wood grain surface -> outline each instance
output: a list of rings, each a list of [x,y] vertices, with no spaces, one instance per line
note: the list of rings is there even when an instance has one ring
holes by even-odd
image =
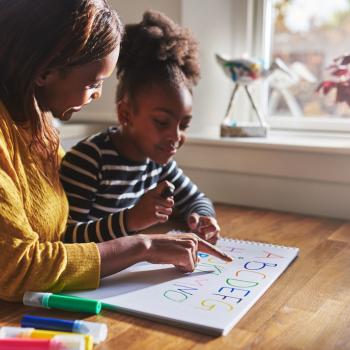
[[[76,318],[107,323],[109,330],[109,338],[94,349],[115,350],[133,349],[142,350],[152,349],[159,350],[181,349],[205,350],[228,349],[281,349],[285,350],[318,349],[350,349],[350,222],[333,219],[224,205],[216,205],[218,220],[221,226],[223,236],[239,239],[259,241],[282,245],[300,247],[299,256],[294,262],[257,302],[227,336],[215,338],[187,330],[166,325],[143,319],[104,310],[100,315],[94,316],[53,310],[37,309],[0,301],[0,325],[18,326],[23,314],[31,314],[72,319]],[[175,221],[153,229],[147,232],[165,232],[171,227],[178,226]]]

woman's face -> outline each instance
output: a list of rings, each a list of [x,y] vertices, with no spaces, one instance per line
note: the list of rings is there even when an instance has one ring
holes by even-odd
[[[185,85],[175,86],[157,85],[149,87],[137,95],[134,102],[137,108],[129,109],[129,114],[126,121],[122,118],[121,122],[123,129],[129,140],[128,151],[131,158],[137,161],[142,161],[149,158],[160,164],[165,164],[172,159],[172,158],[185,141],[185,131],[189,127],[192,117],[192,94]]]
[[[104,80],[110,76],[115,68],[119,53],[119,47],[103,59],[72,68],[68,72],[64,73],[60,71],[50,71],[39,78],[36,83],[37,87],[36,96],[40,105],[43,110],[51,112],[54,117],[64,121],[69,120],[74,112],[78,112],[83,106],[100,97],[102,92],[102,87]]]

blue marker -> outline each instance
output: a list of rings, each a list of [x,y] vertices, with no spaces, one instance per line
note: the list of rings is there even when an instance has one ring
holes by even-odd
[[[95,344],[99,343],[107,338],[107,325],[103,323],[90,322],[86,321],[76,320],[70,320],[51,318],[41,317],[28,315],[24,315],[21,321],[21,326],[26,327],[59,331],[67,332],[71,332],[92,335]]]

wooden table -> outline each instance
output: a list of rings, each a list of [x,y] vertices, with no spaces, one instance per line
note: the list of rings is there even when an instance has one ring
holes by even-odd
[[[108,323],[109,335],[108,340],[94,348],[119,350],[130,349],[144,350],[151,349],[160,350],[171,349],[266,349],[350,349],[350,222],[333,219],[222,205],[217,205],[218,218],[222,229],[222,235],[241,239],[261,241],[300,248],[300,256],[258,301],[226,337],[214,338],[190,331],[138,318],[107,311],[103,311],[101,315],[88,317],[84,315],[51,310],[35,309],[16,304],[0,302],[0,324],[18,326],[23,313],[65,318],[84,318],[88,320]]]

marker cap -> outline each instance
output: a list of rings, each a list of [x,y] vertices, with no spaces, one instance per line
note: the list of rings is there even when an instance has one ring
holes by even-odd
[[[47,306],[51,308],[63,309],[64,310],[89,313],[94,314],[99,314],[102,308],[102,304],[101,301],[94,300],[85,298],[81,298],[67,295],[52,294],[48,300]]]
[[[45,304],[44,300],[47,300],[48,296],[50,296],[52,293],[31,292],[30,292],[25,292],[24,296],[23,297],[23,304],[29,306],[46,308]]]
[[[94,343],[97,344],[103,341],[107,338],[108,328],[107,330],[107,325],[103,323],[90,322],[86,321],[76,320],[73,327],[73,332],[87,334],[92,335],[94,340]]]
[[[23,328],[17,327],[5,326],[0,328],[0,338],[15,338],[30,337],[31,334],[34,330],[34,328]]]
[[[161,194],[161,195],[163,198],[167,198],[173,196],[174,194],[174,189],[175,188],[169,186],[165,187]]]
[[[51,339],[53,344],[57,344],[56,347],[57,350],[59,349],[76,350],[85,350],[85,341],[83,336],[79,335],[58,335]]]
[[[21,322],[21,326],[24,327],[28,327],[33,328],[50,330],[59,331],[72,332],[75,320],[69,320],[54,318],[34,316],[35,315],[24,315],[22,318]]]

